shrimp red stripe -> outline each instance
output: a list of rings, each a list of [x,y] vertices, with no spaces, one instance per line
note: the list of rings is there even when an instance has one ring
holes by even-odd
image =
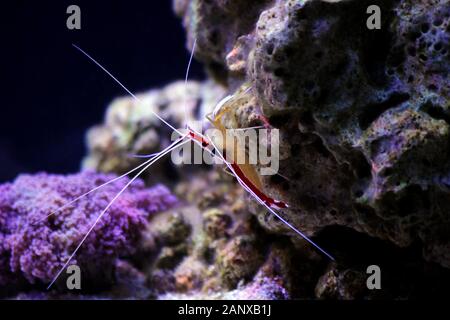
[[[249,189],[253,192],[265,203],[269,206],[273,208],[288,208],[288,205],[282,201],[276,200],[268,196],[263,192],[256,186],[254,184],[251,180],[247,178],[239,166],[239,165],[233,162],[229,162],[235,172],[242,181],[247,185]],[[207,148],[210,144],[204,137],[199,135],[193,131],[189,129],[189,136],[194,140],[201,144],[203,148]],[[226,159],[226,152],[223,152],[222,156]]]

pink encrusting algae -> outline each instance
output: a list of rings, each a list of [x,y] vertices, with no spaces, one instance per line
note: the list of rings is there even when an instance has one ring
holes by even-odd
[[[87,171],[76,174],[64,176],[43,173],[34,175],[21,175],[14,182],[0,186],[0,285],[5,286],[8,282],[26,279],[29,283],[42,282],[49,282],[63,265],[75,247],[84,236],[99,214],[111,200],[128,182],[128,177],[109,184],[77,201],[76,205],[70,206],[47,218],[48,214],[82,194],[116,177],[112,174],[103,174]],[[177,204],[177,199],[165,186],[159,185],[152,188],[146,188],[142,180],[136,180],[111,207],[108,214],[98,223],[75,258],[70,263],[81,265],[88,263],[97,267],[88,269],[100,274],[113,265],[117,257],[130,255],[135,251],[140,239],[141,232],[144,228],[150,215],[170,208]]]

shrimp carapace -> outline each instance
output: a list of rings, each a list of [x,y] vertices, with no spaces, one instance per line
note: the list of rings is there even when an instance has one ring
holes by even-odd
[[[234,112],[236,108],[251,99],[249,92],[251,88],[249,84],[244,84],[234,95],[228,96],[221,101],[216,107],[213,113],[207,117],[214,127],[220,131],[223,137],[222,148],[224,156],[228,153],[225,152],[225,146],[228,146],[226,139],[227,139],[227,129],[224,123],[230,123],[233,127],[237,127],[237,118]],[[238,139],[233,139],[232,159],[227,159],[232,165],[237,166],[239,170],[254,186],[260,190],[262,190],[262,185],[261,180],[257,171],[253,165],[249,163],[249,157],[246,155],[244,163],[238,163],[237,159],[238,157],[238,149],[242,150],[246,150],[245,140],[241,141]]]

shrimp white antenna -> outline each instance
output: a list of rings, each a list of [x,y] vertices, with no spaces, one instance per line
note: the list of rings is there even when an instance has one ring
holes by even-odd
[[[128,154],[128,157],[135,158],[152,158],[158,155],[160,153],[153,153],[151,154]]]
[[[150,162],[131,179],[114,197],[100,214],[84,236],[75,249],[71,254],[63,266],[58,272],[49,285],[48,284],[47,290],[51,288],[51,287],[56,281],[64,270],[66,269],[70,262],[83,244],[96,226],[100,220],[112,205],[129,186],[146,170],[154,163],[167,154],[179,146],[183,145],[191,141],[190,140],[180,143],[186,136],[183,136],[177,140],[164,150],[160,152],[158,156],[150,160]]]
[[[33,223],[34,224],[40,223],[49,217],[66,208],[81,199],[95,191],[124,177],[132,173],[142,167],[148,164],[153,159],[149,159],[149,160],[122,175],[104,183],[96,187],[74,199],[49,214],[43,218]],[[117,83],[129,94],[137,101],[141,101],[113,75],[104,67],[81,48],[74,44],[72,45],[98,66],[105,72]],[[153,158],[161,153],[155,153],[148,155],[129,155],[137,158]],[[155,112],[151,111],[155,116],[175,131],[182,134],[172,126],[158,115]]]
[[[138,102],[142,101],[135,95],[126,87],[110,72],[103,66],[86,52],[75,44],[72,44],[73,48],[74,47],[99,67],[108,75],[118,84],[132,97]],[[170,128],[175,131],[181,135],[183,134],[169,123],[152,110],[150,110],[151,113],[156,116],[156,117]]]
[[[186,71],[185,78],[185,90],[184,105],[184,109],[185,123],[186,127],[188,127],[188,123],[187,106],[188,92],[188,88],[187,84],[190,70],[193,58],[195,52],[197,39],[195,37],[194,41],[190,57]]]
[[[335,258],[328,253],[318,245],[302,232],[295,227],[269,206],[245,184],[245,182],[237,175],[235,171],[231,165],[223,156],[219,151],[218,153],[219,155],[230,170],[234,175],[240,185],[271,213],[277,218],[281,221],[292,230],[299,235],[305,240],[315,247],[315,248],[321,252],[334,262]],[[207,136],[214,148],[217,150],[216,146],[212,139],[208,136]]]
[[[97,190],[103,187],[121,179],[130,174],[136,171],[142,167],[148,164],[153,159],[149,159],[136,167],[125,173],[102,184],[77,197],[69,202],[60,207],[54,211],[50,213],[43,218],[31,224],[34,225],[40,223],[48,218],[53,215],[61,211],[83,198]],[[154,154],[158,156],[159,153]]]

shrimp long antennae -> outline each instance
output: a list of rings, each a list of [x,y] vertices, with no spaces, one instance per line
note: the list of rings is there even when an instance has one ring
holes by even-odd
[[[124,85],[109,71],[102,65],[81,48],[74,44],[72,44],[72,46],[85,55],[85,56],[99,67],[108,75],[119,85],[135,100],[138,102],[142,101],[134,94]],[[150,109],[150,112],[166,125],[173,130],[182,135],[182,133],[169,123],[160,116],[157,113]]]
[[[132,170],[121,176],[111,180],[101,185],[78,197],[57,210],[57,211],[50,213],[46,218],[68,206],[98,189],[119,179],[143,167],[113,198],[99,215],[94,222],[65,263],[52,280],[46,289],[50,289],[51,287],[57,280],[63,271],[68,265],[78,251],[104,215],[113,204],[128,187],[147,169],[161,158],[176,148],[191,141],[189,140],[182,143],[179,143],[188,136],[183,134],[168,122],[161,117],[154,111],[150,110],[152,114],[165,124],[170,128],[182,136],[168,147],[162,151],[158,153],[150,155],[135,155],[135,157],[150,157],[150,159]],[[140,102],[141,100],[134,94],[109,71],[102,65],[81,48],[74,44],[72,44],[74,47],[99,67],[127,92],[135,101]],[[196,40],[195,40],[186,73],[185,84],[186,89],[185,102],[185,113],[186,127],[187,125],[187,113],[186,109],[187,91],[187,82],[190,68],[195,50]]]
[[[159,154],[160,153],[153,153],[151,154],[128,154],[128,157],[135,158],[153,158]]]
[[[193,58],[195,52],[197,39],[195,37],[194,41],[190,57],[186,71],[185,78],[185,90],[184,105],[184,109],[185,123],[186,127],[188,127],[188,123],[187,106],[187,99],[188,91],[187,84],[190,70]]]
[[[104,183],[96,187],[81,195],[60,207],[54,211],[50,213],[43,218],[31,224],[33,225],[38,224],[45,220],[51,216],[61,211],[70,206],[81,199],[87,196],[95,191],[108,185],[123,178],[128,175],[136,171],[144,166],[149,163],[152,159],[149,159],[131,170],[123,174]],[[160,153],[156,153],[157,156]]]
[[[231,165],[223,156],[219,151],[218,153],[219,155],[230,170],[234,175],[240,185],[251,195],[261,204],[272,214],[281,221],[292,230],[300,236],[333,261],[335,261],[334,257],[332,256],[323,249],[302,232],[291,224],[278,213],[269,206],[245,184],[245,182],[237,175],[235,171]],[[218,150],[213,140],[208,136],[207,136],[210,141],[211,145],[217,150]]]
[[[52,212],[43,218],[31,224],[36,224],[40,223],[49,217],[57,213],[71,205],[81,199],[93,192],[130,174],[142,167],[153,159],[149,159],[148,161],[143,163],[135,168],[122,175],[96,187],[89,191],[72,200],[56,210]],[[78,46],[74,44],[71,45],[78,50],[99,67],[108,75],[118,84],[135,100],[139,102],[142,101],[134,94],[124,85],[109,71],[102,65],[85,51]],[[150,110],[154,115],[169,127],[181,135],[183,134],[174,128],[171,124],[166,121],[156,113],[154,111]],[[160,153],[156,153],[149,155],[131,155],[132,157],[141,158],[152,158]]]
[[[77,201],[81,199],[95,191],[101,188],[122,178],[144,166],[153,159],[149,159],[148,161],[143,163],[135,168],[120,176],[100,185],[89,191],[72,200],[56,210],[52,212],[43,218],[33,223],[34,224],[40,223],[49,217],[63,210]],[[89,54],[78,46],[74,44],[71,45],[78,50],[99,67],[127,92],[133,99],[139,102],[142,101],[133,93],[109,71]],[[183,134],[172,126],[172,125],[162,118],[154,111],[150,110],[150,112],[156,116],[160,120],[170,128],[177,132],[177,133],[181,135]],[[134,155],[134,157],[139,158],[152,158],[160,153],[156,153],[149,155]]]
[[[54,284],[64,270],[66,269],[70,262],[99,222],[104,215],[113,204],[128,187],[146,170],[154,163],[167,154],[176,148],[189,142],[190,140],[180,143],[187,136],[183,136],[177,140],[164,150],[160,152],[158,156],[154,158],[141,170],[120,190],[113,198],[103,210],[96,219],[84,236],[75,249],[71,254],[63,266],[58,272],[49,285],[48,284],[47,291]]]

